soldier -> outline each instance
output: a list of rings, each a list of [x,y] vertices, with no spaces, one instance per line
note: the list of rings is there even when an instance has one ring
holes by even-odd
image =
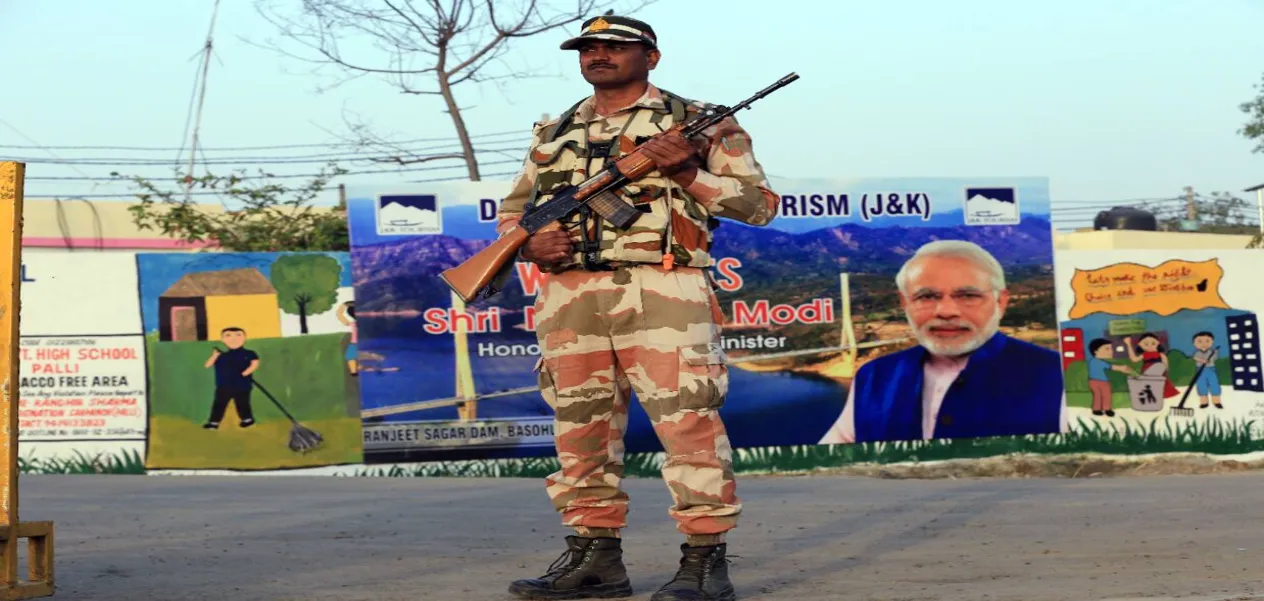
[[[650,142],[644,149],[657,168],[618,194],[643,213],[633,227],[623,232],[611,226],[594,213],[581,212],[561,231],[539,233],[526,242],[520,256],[550,274],[536,300],[536,329],[543,355],[535,367],[543,397],[555,411],[555,442],[562,469],[546,478],[546,490],[564,525],[575,529],[561,558],[540,578],[515,581],[509,591],[527,598],[570,598],[627,596],[632,590],[622,560],[620,531],[626,524],[629,496],[620,489],[630,391],[635,390],[667,454],[662,473],[674,502],[668,512],[685,538],[678,574],[652,597],[653,601],[735,599],[727,571],[725,532],[735,527],[740,510],[727,435],[719,412],[728,391],[728,370],[718,331],[723,318],[710,276],[712,231],[722,217],[762,227],[774,219],[779,203],[752,151],[750,136],[731,118],[688,141],[678,135]],[[536,123],[527,160],[499,209],[498,232],[511,228],[530,206],[547,202],[560,187],[578,183],[655,135],[706,107],[650,85],[647,75],[661,59],[653,29],[640,20],[608,15],[584,21],[581,34],[560,46],[578,51],[580,71],[595,91],[554,120]]]

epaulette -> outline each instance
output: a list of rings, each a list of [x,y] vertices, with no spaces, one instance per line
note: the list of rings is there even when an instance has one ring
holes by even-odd
[[[546,123],[555,123],[552,127],[548,128],[542,140],[545,144],[555,139],[559,132],[568,127],[575,113],[584,101],[581,100],[562,113],[557,119]]]

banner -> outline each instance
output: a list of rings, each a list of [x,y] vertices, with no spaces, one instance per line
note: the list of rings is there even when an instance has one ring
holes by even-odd
[[[723,220],[715,234],[713,275],[723,318],[723,347],[730,365],[729,395],[721,411],[733,448],[933,437],[1057,432],[1063,407],[1052,275],[1053,249],[1046,178],[945,179],[772,180],[781,201],[778,218],[763,228]],[[374,375],[361,378],[364,454],[367,463],[553,455],[553,413],[538,390],[534,303],[545,278],[534,265],[518,262],[506,289],[495,298],[465,307],[437,275],[459,264],[493,241],[496,213],[507,182],[477,182],[347,189],[361,361]],[[949,395],[946,407],[957,414],[922,415],[920,380],[902,388],[882,379],[920,355],[923,339],[930,346],[989,342],[977,359],[972,387]],[[924,292],[915,305],[900,295],[895,277],[920,248],[939,240],[964,241],[977,250],[963,270],[959,259],[924,260],[907,270]],[[627,453],[662,449],[642,407],[633,398],[624,439]],[[992,291],[991,258],[999,263],[1006,291]],[[941,319],[925,307],[958,308],[972,309]],[[993,410],[970,412],[958,404],[970,402]],[[869,384],[853,394],[854,378]],[[932,302],[937,290],[948,302]]]

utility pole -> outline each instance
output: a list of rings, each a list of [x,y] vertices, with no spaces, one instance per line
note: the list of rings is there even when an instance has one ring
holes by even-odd
[[[202,113],[206,90],[206,85],[209,69],[209,64],[213,50],[213,34],[220,0],[215,0],[213,5],[211,19],[207,37],[204,44],[202,60],[202,70],[198,86],[199,87],[196,114],[193,128],[189,162],[189,170],[185,177],[186,187],[185,200],[188,204],[191,200],[191,192],[194,178],[193,173],[199,140],[199,136],[202,117]]]

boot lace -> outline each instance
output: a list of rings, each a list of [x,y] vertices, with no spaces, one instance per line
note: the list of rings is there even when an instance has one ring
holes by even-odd
[[[700,587],[716,563],[731,563],[727,557],[718,559],[711,555],[703,555],[689,554],[682,557],[680,561],[680,566],[674,578],[666,584],[670,584],[680,581],[697,583]]]
[[[546,573],[541,579],[560,579],[579,567],[582,563],[585,552],[585,549],[568,548],[548,567]]]

